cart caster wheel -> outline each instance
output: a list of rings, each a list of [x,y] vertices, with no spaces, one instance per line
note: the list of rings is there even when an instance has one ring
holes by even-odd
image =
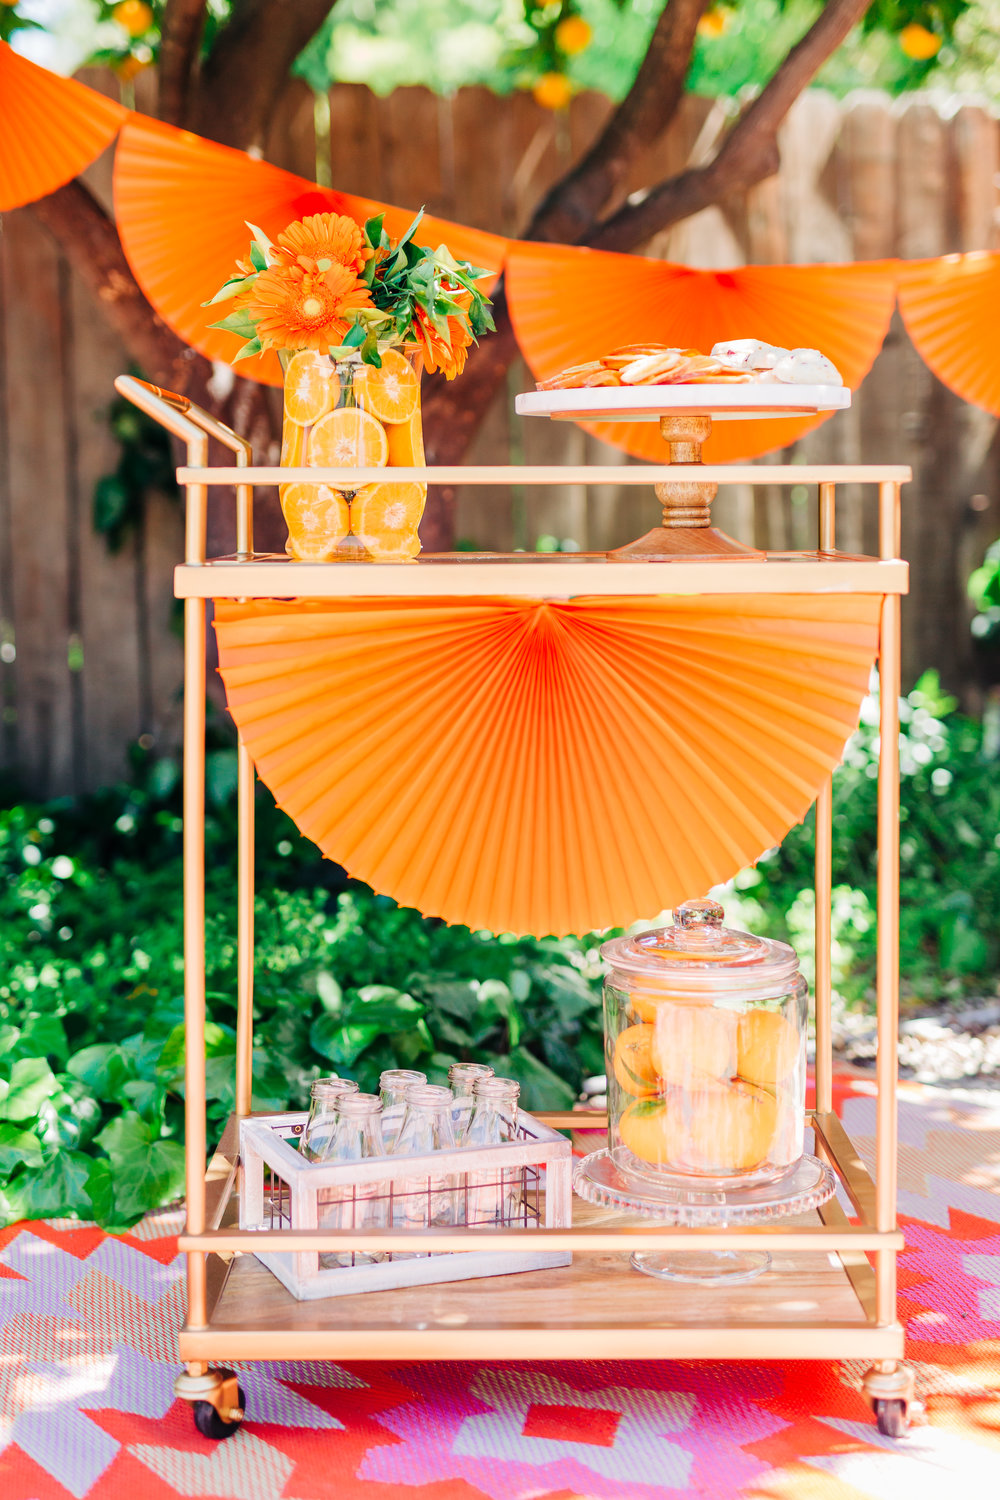
[[[193,1401],[192,1406],[194,1422],[197,1429],[204,1437],[216,1441],[231,1437],[238,1431],[242,1423],[245,1406],[245,1396],[242,1388],[238,1388],[239,1407],[240,1415],[234,1420],[225,1420],[209,1401]]]
[[[878,1431],[884,1436],[894,1439],[903,1438],[909,1430],[910,1425],[907,1412],[907,1403],[901,1399],[878,1399],[875,1403],[875,1414]]]

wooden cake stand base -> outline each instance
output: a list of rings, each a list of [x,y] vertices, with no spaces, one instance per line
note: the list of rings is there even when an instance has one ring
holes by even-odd
[[[766,555],[760,550],[744,545],[711,525],[711,505],[719,487],[713,482],[693,478],[689,481],[673,481],[654,485],[663,510],[662,524],[635,541],[607,553],[611,559],[661,561],[679,557],[718,560],[762,560]],[[702,461],[702,446],[711,432],[712,418],[706,414],[672,414],[659,417],[660,432],[669,444],[671,464],[690,464],[694,470]]]

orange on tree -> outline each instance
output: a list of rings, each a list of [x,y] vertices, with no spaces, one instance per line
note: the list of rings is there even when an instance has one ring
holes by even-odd
[[[112,19],[126,31],[130,36],[137,37],[145,34],[153,24],[154,16],[151,7],[143,0],[122,0],[112,9]]]
[[[697,24],[697,33],[704,38],[714,39],[723,35],[728,27],[730,19],[729,11],[720,6],[713,6],[702,15]]]
[[[800,1042],[799,1033],[786,1017],[777,1012],[755,1009],[741,1015],[737,1030],[737,1072],[739,1077],[773,1092],[793,1071],[799,1058]]]
[[[935,57],[941,48],[944,39],[919,23],[910,23],[899,32],[899,43],[902,50],[911,60],[927,61]]]
[[[593,35],[591,26],[581,15],[571,15],[563,18],[555,27],[554,38],[556,46],[567,56],[579,55],[589,46]]]
[[[352,501],[352,532],[375,560],[407,559],[415,557],[421,548],[417,530],[426,499],[426,487],[412,482],[379,482],[361,487]]]
[[[419,377],[407,358],[396,349],[388,349],[382,355],[381,369],[364,363],[359,366],[353,377],[354,395],[358,405],[384,423],[401,424],[408,421],[417,410],[420,391]]]
[[[328,561],[335,555],[339,545],[350,530],[350,510],[344,495],[331,486],[293,483],[281,487],[281,506],[289,532],[288,551],[293,558],[304,561]]]
[[[613,1069],[617,1081],[627,1093],[640,1098],[655,1095],[663,1090],[653,1064],[651,1048],[654,1028],[646,1022],[628,1027],[618,1035],[615,1045]]]
[[[567,108],[572,97],[573,91],[571,82],[564,74],[556,72],[547,72],[540,77],[531,90],[536,103],[547,110],[558,111]]]
[[[320,418],[309,434],[307,463],[312,466],[329,467],[383,467],[388,462],[388,441],[383,427],[373,416],[357,407],[341,407],[329,412]]]
[[[284,379],[284,413],[291,422],[304,426],[311,425],[336,406],[340,395],[340,382],[335,366],[327,359],[311,351],[300,351],[289,360]]]

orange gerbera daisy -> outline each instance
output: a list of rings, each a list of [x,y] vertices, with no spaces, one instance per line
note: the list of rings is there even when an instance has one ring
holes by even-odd
[[[311,216],[291,224],[277,236],[278,252],[283,260],[290,263],[301,257],[314,261],[320,270],[327,270],[332,266],[338,264],[359,273],[373,253],[366,245],[361,227],[350,217],[326,213]]]
[[[355,311],[372,305],[368,289],[347,266],[336,264],[326,271],[315,270],[297,263],[275,265],[260,274],[243,306],[256,324],[257,334],[264,348],[314,349],[322,353],[339,344],[352,322]]]
[[[447,319],[448,335],[447,339],[440,334],[422,308],[416,307],[413,324],[415,340],[422,348],[425,368],[432,373],[439,369],[449,381],[456,378],[464,369],[469,349],[474,341],[470,328],[465,320],[449,315]],[[457,295],[455,300],[462,302],[465,298]]]

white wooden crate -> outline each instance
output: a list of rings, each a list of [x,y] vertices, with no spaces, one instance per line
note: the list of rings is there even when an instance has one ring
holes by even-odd
[[[482,1175],[470,1185],[470,1173],[507,1175],[514,1169],[520,1173],[516,1213],[505,1227],[570,1227],[572,1208],[572,1148],[569,1140],[522,1111],[518,1114],[518,1141],[496,1146],[464,1148],[418,1156],[393,1156],[357,1163],[320,1164],[304,1160],[291,1142],[301,1139],[308,1116],[304,1113],[258,1116],[240,1123],[241,1180],[240,1227],[246,1229],[319,1228],[319,1195],[326,1189],[356,1189],[373,1182],[388,1184],[387,1220],[392,1223],[393,1207],[432,1177],[454,1179],[456,1196],[468,1207],[482,1191]],[[322,1268],[319,1253],[260,1250],[257,1257],[299,1301],[362,1292],[515,1273],[571,1264],[568,1252],[443,1252],[425,1256],[389,1257],[378,1263]],[[398,1126],[403,1105],[386,1110],[383,1123],[389,1132]],[[472,1100],[458,1099],[452,1113],[460,1129]],[[473,1211],[465,1227],[476,1227]]]

